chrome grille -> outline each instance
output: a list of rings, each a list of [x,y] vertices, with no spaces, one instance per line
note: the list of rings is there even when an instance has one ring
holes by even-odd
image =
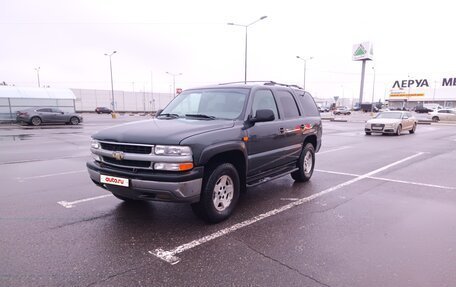
[[[120,144],[114,143],[100,142],[102,149],[112,151],[120,151],[128,153],[141,154],[151,154],[152,152],[152,146],[140,145]]]

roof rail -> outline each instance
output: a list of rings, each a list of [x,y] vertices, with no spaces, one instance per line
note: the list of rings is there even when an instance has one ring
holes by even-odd
[[[304,90],[303,89],[303,88],[297,85],[291,85],[280,83],[278,83],[274,81],[237,81],[235,82],[231,82],[221,83],[218,85],[223,85],[245,83],[263,83],[263,85],[269,85],[274,86],[276,85],[281,86],[295,88]]]

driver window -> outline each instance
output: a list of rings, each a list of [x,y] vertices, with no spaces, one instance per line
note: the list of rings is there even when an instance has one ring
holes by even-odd
[[[277,106],[272,93],[270,90],[259,90],[255,92],[252,105],[252,116],[255,116],[257,110],[264,109],[269,109],[273,111],[276,120],[277,118],[278,120],[278,111]]]

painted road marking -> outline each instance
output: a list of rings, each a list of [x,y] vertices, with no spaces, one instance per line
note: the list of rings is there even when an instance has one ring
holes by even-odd
[[[343,147],[327,150],[318,152],[317,154],[319,155],[328,153],[337,151],[344,150],[352,147],[348,146],[341,146]]]
[[[73,171],[57,173],[42,175],[36,176],[26,177],[20,178],[22,177],[15,178],[19,181],[22,182],[28,180],[44,178],[56,176],[72,174],[81,173],[87,172],[87,170],[76,170],[78,171]]]
[[[252,218],[223,229],[211,234],[184,244],[169,250],[164,250],[160,248],[147,252],[166,262],[173,265],[180,262],[180,258],[176,256],[176,255],[210,241],[228,234],[237,230],[243,228],[266,218],[276,215],[292,208],[311,201],[324,195],[352,184],[397,165],[420,156],[425,153],[421,152],[408,157],[385,166],[342,183],[329,188],[305,198],[300,199],[285,205],[281,207],[259,215]]]
[[[390,182],[400,183],[414,185],[428,187],[437,188],[441,189],[456,190],[456,187],[446,186],[431,184],[423,183],[408,181],[392,179],[379,177],[366,177],[369,179],[385,181]],[[338,172],[316,169],[315,170],[315,171],[325,173],[340,175],[350,176],[354,177],[361,176],[357,174]]]
[[[114,196],[111,194],[107,194],[109,195],[104,195],[95,197],[78,200],[72,202],[62,201],[56,202],[66,208],[70,208],[74,207],[74,205],[84,202],[92,201],[95,200],[110,197]]]

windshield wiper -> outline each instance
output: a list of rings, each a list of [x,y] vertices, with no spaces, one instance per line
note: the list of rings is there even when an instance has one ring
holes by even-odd
[[[165,117],[177,118],[181,117],[177,114],[173,113],[161,113],[157,116],[160,117],[162,116]]]
[[[208,115],[202,114],[185,114],[186,117],[197,117],[207,119],[215,119],[216,117]]]

